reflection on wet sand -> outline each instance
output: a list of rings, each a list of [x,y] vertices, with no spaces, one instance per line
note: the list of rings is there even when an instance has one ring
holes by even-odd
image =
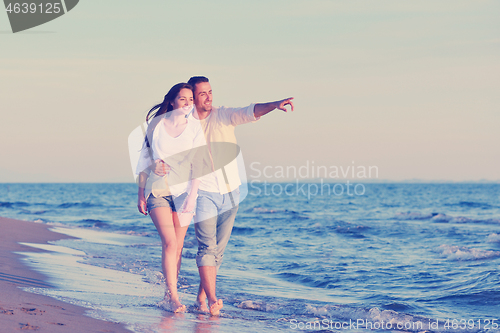
[[[219,332],[221,318],[217,316],[212,316],[205,314],[198,314],[193,318],[190,314],[180,313],[171,313],[165,312],[164,316],[163,316],[161,321],[158,325],[158,332],[165,332],[182,333],[186,332],[205,333]],[[194,325],[189,329],[185,323],[190,322]]]

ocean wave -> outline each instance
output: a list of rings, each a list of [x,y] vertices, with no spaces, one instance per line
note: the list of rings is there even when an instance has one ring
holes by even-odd
[[[312,276],[310,275],[301,274],[289,272],[283,272],[275,275],[278,278],[290,282],[295,283],[306,286],[315,288],[334,289],[339,287],[338,283],[341,282],[339,278],[331,275],[321,274],[321,276],[315,275]]]
[[[366,325],[378,323],[380,325],[382,322],[387,325],[394,326],[393,329],[400,329],[408,331],[415,331],[428,330],[430,320],[426,318],[413,316],[392,310],[381,310],[376,307],[368,309],[337,305],[328,305],[321,307],[315,307],[311,305],[307,305],[306,312],[315,316],[324,316],[353,321],[357,323],[362,323],[360,328],[365,328]]]
[[[338,319],[331,323],[337,330],[350,329],[359,330],[359,329],[395,331],[418,332],[428,331],[437,332],[476,332],[480,329],[464,329],[449,327],[445,326],[446,322],[421,316],[413,315],[402,313],[392,310],[381,310],[377,307],[369,308],[358,308],[341,305],[330,305],[315,307],[311,305],[306,305],[306,314],[322,318]],[[344,323],[346,327],[342,326]]]
[[[150,269],[147,269],[142,272],[144,282],[156,285],[162,285],[162,287],[165,283],[165,279],[162,273],[158,271]]]
[[[456,206],[470,208],[476,208],[489,209],[493,207],[489,204],[485,203],[468,201],[459,201],[461,202],[451,204],[447,204],[447,206]]]
[[[493,306],[497,306],[500,305],[500,291],[489,289],[477,292],[461,293],[438,298],[437,301],[446,301],[459,302],[463,304],[476,305],[480,305],[489,304]],[[499,274],[496,274],[491,278],[495,280],[494,282],[495,288],[498,275]]]
[[[56,224],[49,220],[47,219],[39,218],[31,221],[37,223],[46,224],[52,226]],[[59,226],[64,226],[63,224],[59,223]]]
[[[306,214],[303,214],[306,212],[299,212],[294,210],[284,209],[272,209],[259,206],[256,206],[245,210],[244,213],[249,214],[255,214],[267,216],[264,218],[273,219],[281,219],[285,218],[289,219],[290,218],[294,220],[306,220],[312,218]]]
[[[441,256],[453,261],[465,261],[487,259],[494,258],[500,256],[500,251],[493,251],[483,250],[472,248],[468,248],[463,246],[442,245],[435,249],[435,252],[440,253]]]
[[[401,213],[397,213],[394,217],[394,219],[403,220],[424,220],[429,219],[438,214],[432,213],[428,213],[424,214],[419,212],[399,212]]]
[[[436,222],[449,222],[454,219],[453,218],[453,217],[448,215],[439,213],[439,214],[436,215],[432,217],[432,220]]]
[[[473,223],[492,224],[500,224],[500,219],[495,218],[485,219],[472,219],[467,217],[459,216],[458,217],[454,217],[451,221],[451,222],[458,223]]]
[[[295,214],[300,214],[297,212],[292,210],[284,209],[270,209],[258,206],[251,208],[245,210],[245,213],[265,214],[274,214],[278,213]]]
[[[274,304],[270,304],[263,301],[258,301],[246,300],[239,303],[234,304],[234,307],[235,306],[242,309],[247,309],[260,311],[267,312],[274,311],[278,309],[278,305]]]
[[[359,238],[364,238],[365,236],[361,233],[368,229],[369,229],[369,227],[362,225],[358,225],[352,224],[349,222],[342,224],[335,225],[337,226],[332,226],[333,231],[339,234],[346,234]]]
[[[88,226],[100,228],[101,227],[106,227],[108,224],[108,222],[106,221],[95,219],[83,219],[76,222],[84,225],[87,226]]]
[[[255,229],[254,228],[244,227],[233,227],[232,231],[232,235],[249,235],[254,233],[255,231]]]
[[[39,215],[44,214],[49,211],[47,210],[31,211],[25,209],[21,209],[20,213],[21,212],[22,214],[35,215]]]
[[[149,228],[146,226],[134,226],[135,230],[130,230],[130,226],[129,225],[123,226],[110,225],[110,226],[113,230],[109,232],[111,232],[119,234],[129,235],[133,236],[150,237],[158,237],[158,232],[154,229]]]
[[[65,202],[67,203],[63,203],[57,206],[59,208],[86,208],[97,207],[101,207],[102,205],[93,204],[88,202]]]
[[[413,309],[412,307],[406,304],[393,302],[394,303],[390,303],[383,306],[384,309],[396,311],[400,310],[404,310],[408,311]]]
[[[29,206],[30,204],[26,202],[0,202],[0,207],[11,208],[15,206],[18,207],[22,207]]]
[[[367,237],[362,233],[373,228],[365,225],[360,224],[356,224],[352,222],[347,222],[340,220],[330,222],[332,221],[322,221],[322,223],[318,222],[312,225],[306,224],[303,226],[298,228],[297,231],[301,233],[308,233],[312,235],[319,235],[323,236],[329,233],[336,233],[340,235],[349,237],[358,238],[363,238]]]
[[[494,243],[500,243],[500,235],[495,233],[491,234],[487,237],[487,242]]]
[[[183,258],[190,259],[194,259],[198,256],[197,255],[196,251],[193,251],[193,252],[185,250],[184,252],[183,250],[182,256]]]
[[[444,222],[457,223],[484,222],[486,221],[479,220],[475,220],[467,217],[461,216],[455,217],[441,213],[439,213],[435,215],[430,219],[434,222]]]
[[[470,222],[474,223],[479,222],[484,222],[480,220],[475,220],[467,217],[461,216],[457,216],[459,217],[453,217],[450,221],[450,222],[461,223],[470,223]]]
[[[495,218],[483,219],[476,219],[463,216],[452,216],[442,213],[431,213],[409,212],[401,212],[396,214],[393,218],[399,220],[431,220],[432,222],[449,223],[473,223],[496,224],[500,224],[500,219]]]

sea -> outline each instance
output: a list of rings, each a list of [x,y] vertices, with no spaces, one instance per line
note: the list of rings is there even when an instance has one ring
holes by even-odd
[[[23,253],[23,261],[32,268],[48,276],[51,287],[33,286],[24,289],[88,308],[86,313],[92,317],[122,323],[133,332],[286,332],[307,331],[330,332],[500,332],[500,183],[366,183],[355,191],[294,192],[295,183],[252,183],[245,199],[241,202],[230,241],[217,277],[217,293],[225,305],[219,317],[198,313],[193,306],[198,288],[199,278],[195,260],[197,248],[194,226],[190,225],[186,236],[179,282],[181,301],[189,307],[186,313],[176,314],[165,311],[158,305],[164,295],[164,280],[161,271],[161,241],[150,218],[137,211],[137,189],[135,184],[41,184],[0,184],[0,216],[46,224],[54,231],[75,237],[42,244],[27,244],[47,251]],[[314,189],[309,182],[305,188]]]

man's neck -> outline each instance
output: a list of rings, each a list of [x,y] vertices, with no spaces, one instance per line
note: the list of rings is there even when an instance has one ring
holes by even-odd
[[[197,109],[197,112],[193,114],[194,117],[199,120],[203,120],[208,117],[211,113],[211,109],[210,111],[198,111]]]

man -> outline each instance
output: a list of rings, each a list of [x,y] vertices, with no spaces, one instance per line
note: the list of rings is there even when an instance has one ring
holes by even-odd
[[[285,99],[268,103],[255,104],[242,108],[212,107],[212,90],[208,78],[201,76],[191,77],[188,82],[194,89],[194,102],[197,112],[192,115],[200,120],[207,143],[211,172],[200,178],[195,220],[195,230],[198,243],[198,251],[196,260],[200,276],[200,284],[197,299],[197,304],[199,311],[208,312],[212,315],[218,315],[223,305],[222,300],[216,298],[216,280],[217,272],[221,264],[224,251],[230,237],[239,203],[239,185],[241,185],[236,158],[239,153],[234,132],[235,126],[255,121],[264,115],[276,109],[287,111],[286,105],[290,105],[292,112],[294,108],[292,98]],[[208,308],[206,303],[208,298]]]

